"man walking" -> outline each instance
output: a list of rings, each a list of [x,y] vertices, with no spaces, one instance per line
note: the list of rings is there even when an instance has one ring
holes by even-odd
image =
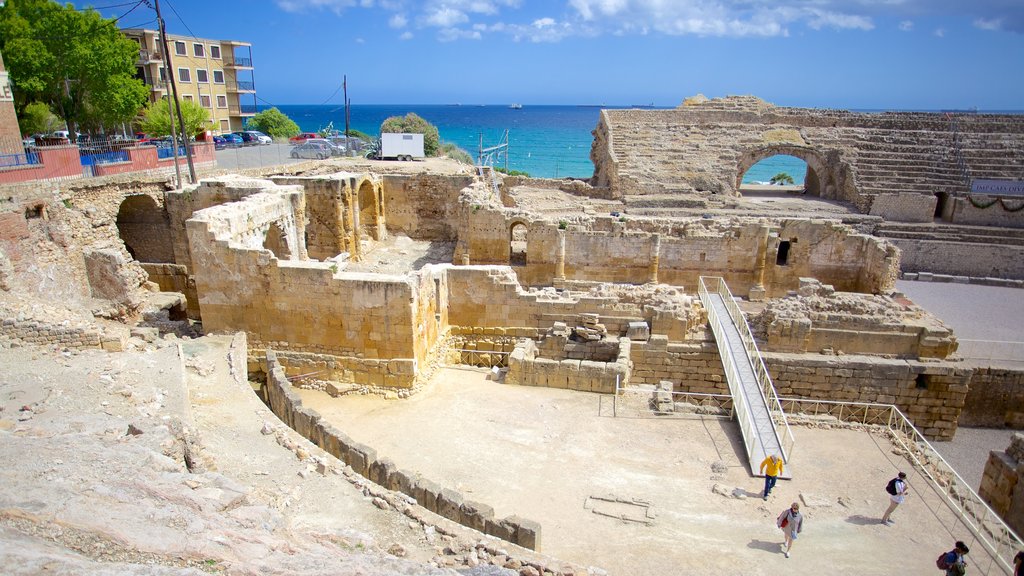
[[[909,493],[909,489],[906,483],[906,474],[903,472],[899,472],[897,477],[892,479],[885,488],[890,497],[890,505],[882,516],[881,523],[890,525],[894,522],[890,517],[892,513],[904,500]]]
[[[966,561],[964,557],[969,551],[967,545],[961,541],[957,541],[953,550],[942,554],[937,561],[937,565],[940,569],[944,569],[946,576],[964,576],[966,572]]]
[[[767,500],[770,493],[776,484],[778,476],[782,473],[784,464],[781,458],[774,454],[771,454],[763,460],[760,466],[760,472],[765,475],[765,484],[763,494],[763,500]]]

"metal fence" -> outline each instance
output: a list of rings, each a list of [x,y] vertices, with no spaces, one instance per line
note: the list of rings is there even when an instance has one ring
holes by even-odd
[[[638,418],[692,418],[711,417],[731,419],[734,415],[734,405],[732,397],[728,395],[685,392],[659,391],[653,388],[633,386],[621,387],[617,381],[612,413],[615,417]]]
[[[507,368],[510,352],[461,349],[455,349],[454,351],[460,354],[459,364],[487,368]]]
[[[699,295],[707,310],[710,322],[717,341],[722,339],[720,324],[723,320],[717,317],[717,312],[708,303],[708,297],[711,292],[717,293],[722,299],[731,320],[738,330],[748,356],[763,399],[774,424],[774,432],[782,453],[783,460],[788,461],[791,455],[795,440],[761,355],[742,313],[723,279],[718,277],[700,277],[699,282]],[[737,362],[747,360],[733,358],[729,347],[720,345],[718,349],[722,358],[731,394],[738,399],[745,396],[738,393],[739,377],[735,367]],[[748,408],[743,402],[738,402],[735,407],[736,416],[742,427],[744,440],[748,455],[752,453],[753,430],[754,424]]]
[[[130,160],[127,150],[138,145],[134,139],[113,138],[109,139],[92,139],[78,143],[80,161],[83,167],[122,162],[129,162]]]
[[[989,554],[987,565],[978,553],[973,555],[972,566],[987,574],[997,572],[1012,573],[1013,559],[1017,552],[1024,549],[1024,542],[984,501],[970,486],[945,460],[896,406],[879,404],[786,398],[781,401],[791,421],[820,421],[824,416],[839,422],[882,426],[886,429],[889,439],[903,450],[905,455],[925,478],[942,501],[972,533]]]

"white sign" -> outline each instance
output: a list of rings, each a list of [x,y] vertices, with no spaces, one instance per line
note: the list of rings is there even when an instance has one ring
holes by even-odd
[[[14,102],[13,92],[9,80],[8,73],[4,71],[5,72],[0,72],[0,102]]]
[[[971,192],[976,193],[998,195],[1024,195],[1024,181],[1002,180],[980,179],[976,179],[972,181]]]

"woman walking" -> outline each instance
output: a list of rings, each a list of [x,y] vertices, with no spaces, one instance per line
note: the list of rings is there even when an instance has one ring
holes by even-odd
[[[799,513],[799,503],[793,502],[791,507],[783,511],[777,519],[777,525],[783,530],[785,537],[785,541],[783,548],[785,557],[789,558],[794,543],[802,529],[803,516]]]

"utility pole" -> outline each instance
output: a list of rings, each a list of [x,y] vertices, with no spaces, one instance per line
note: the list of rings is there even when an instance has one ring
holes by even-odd
[[[179,161],[175,123],[173,119],[173,107],[170,92],[167,92],[167,100],[171,134],[172,140],[172,147],[177,188],[183,188]],[[160,36],[160,44],[163,55],[166,76],[169,82],[173,77],[173,71],[171,67],[171,63],[164,30],[163,21],[159,16],[159,9],[157,4],[158,24],[158,28]]]
[[[171,64],[170,56],[166,38],[165,23],[160,11],[159,0],[154,0],[162,46],[168,69],[168,78],[171,85],[173,97],[174,107],[177,111],[177,115],[180,126],[180,130],[184,143],[191,184],[197,182],[188,134],[187,134],[180,106],[178,104],[178,96],[173,68]],[[175,157],[176,173],[181,173],[177,166],[177,148],[178,144],[173,128],[174,120],[171,116],[172,136]],[[179,187],[180,185],[180,175],[179,177]]]
[[[346,140],[349,136],[350,128],[350,119],[349,106],[350,102],[347,95],[347,75],[343,75],[343,95],[345,103],[345,132]]]

